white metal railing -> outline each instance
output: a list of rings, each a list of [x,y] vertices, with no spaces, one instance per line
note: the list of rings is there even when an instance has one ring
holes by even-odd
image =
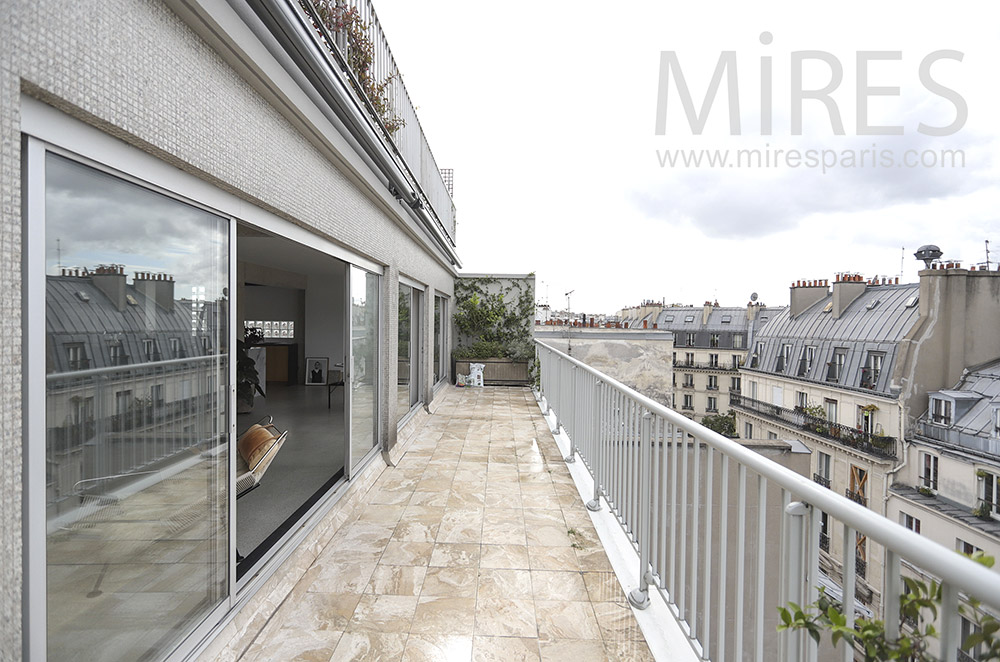
[[[373,6],[371,0],[296,0],[316,28],[328,48],[336,50],[344,67],[344,73],[351,78],[355,92],[363,102],[383,139],[395,153],[396,160],[408,172],[417,191],[454,246],[456,239],[455,207],[450,193],[434,157]]]
[[[804,605],[817,599],[820,581],[821,512],[838,521],[828,523],[826,543],[841,541],[839,553],[843,560],[843,596],[856,595],[856,535],[865,536],[885,549],[883,584],[879,586],[883,614],[899,614],[902,560],[941,580],[942,592],[939,632],[944,661],[955,662],[960,642],[959,600],[974,595],[989,609],[1000,610],[1000,575],[873,512],[746,447],[716,433],[536,339],[540,368],[540,397],[570,439],[574,456],[578,454],[594,478],[594,498],[586,505],[592,510],[601,509],[602,497],[638,550],[641,584],[628,598],[639,609],[648,605],[650,587],[659,591],[703,660],[816,661],[819,652],[816,643],[801,632],[777,634],[777,606],[792,601]],[[899,635],[899,617],[886,619],[887,637]],[[854,648],[840,644],[844,661],[854,660]],[[845,609],[849,627],[853,627],[855,609]],[[876,555],[869,551],[867,566]]]

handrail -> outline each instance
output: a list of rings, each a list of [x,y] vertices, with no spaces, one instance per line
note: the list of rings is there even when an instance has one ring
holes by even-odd
[[[670,604],[674,604],[675,590],[681,595],[675,613],[685,614],[682,620],[687,620],[692,640],[697,644],[698,626],[689,622],[699,616],[695,607],[685,613],[684,599],[689,570],[684,569],[690,536],[681,529],[680,573],[683,581],[676,586],[666,586],[666,578],[652,578],[658,567],[649,560],[649,545],[664,545],[649,534],[651,525],[654,535],[657,530],[643,504],[649,504],[650,482],[659,490],[676,490],[677,480],[681,480],[681,514],[679,518],[682,528],[690,519],[695,529],[691,563],[695,566],[693,577],[698,581],[697,554],[698,522],[703,515],[698,512],[698,496],[701,490],[699,469],[700,453],[691,454],[694,470],[689,479],[687,451],[692,442],[681,442],[664,428],[664,435],[651,442],[649,419],[641,414],[646,411],[673,428],[695,438],[695,450],[702,444],[722,454],[722,462],[737,462],[740,484],[738,513],[742,512],[747,484],[745,469],[750,469],[763,480],[757,487],[759,500],[765,496],[767,482],[787,490],[783,513],[785,518],[811,513],[813,531],[819,524],[819,510],[843,524],[845,553],[854,547],[854,532],[884,546],[887,553],[883,598],[886,614],[898,608],[902,588],[899,576],[900,562],[903,558],[942,581],[946,598],[944,608],[952,620],[943,628],[942,646],[959,646],[956,632],[958,591],[981,600],[989,608],[1000,611],[1000,575],[971,560],[900,525],[814,482],[811,477],[801,475],[685,417],[601,372],[539,340],[535,340],[542,363],[541,397],[563,423],[568,435],[571,431],[584,439],[570,441],[593,474],[602,462],[616,461],[611,455],[617,453],[627,460],[625,469],[612,476],[611,491],[603,494],[633,538],[641,559],[640,576],[645,584],[659,583],[669,595]],[[799,586],[805,578],[806,566],[817,569],[819,556],[819,536],[811,534],[799,561],[789,560],[795,545],[783,543],[782,564],[786,585]],[[670,469],[675,473],[659,482],[651,479],[657,463],[650,461],[650,448],[665,459],[671,453]],[[854,594],[855,557],[852,553],[845,560],[845,595]],[[734,544],[743,549],[746,533],[745,514],[740,520]],[[782,536],[801,535],[805,526],[784,520],[791,532]],[[697,594],[702,591],[709,597],[709,588],[696,586],[687,600],[697,606]],[[764,533],[764,512],[758,515],[757,541]],[[758,589],[765,574],[764,561],[758,560]],[[682,446],[680,478],[676,475],[678,446]],[[688,490],[692,490],[695,516],[685,512],[690,505]],[[756,648],[760,660],[762,634],[758,625]],[[742,634],[736,633],[737,650],[742,646]],[[674,573],[674,561],[671,555],[670,580]],[[597,498],[587,506],[600,507]],[[710,627],[726,629],[724,624],[716,623]],[[759,605],[763,605],[763,594],[756,596]],[[742,565],[736,583],[742,583]],[[676,526],[674,519],[663,519],[672,526]],[[710,620],[714,614],[702,615],[703,620]],[[595,498],[599,486],[595,473]],[[741,614],[742,603],[733,607]],[[593,429],[602,423],[603,427],[594,434]],[[688,487],[688,480],[694,481],[694,488]],[[808,657],[815,659],[815,647]],[[630,481],[624,489],[621,480]],[[811,644],[803,639],[803,645],[808,648]],[[727,503],[724,490],[721,502]],[[588,386],[597,393],[587,393]],[[799,522],[811,519],[798,517]],[[720,525],[724,537],[725,525]],[[712,490],[710,481],[707,493]]]

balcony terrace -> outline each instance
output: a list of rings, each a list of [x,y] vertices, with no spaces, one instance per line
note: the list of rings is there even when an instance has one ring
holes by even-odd
[[[897,459],[897,438],[861,431],[848,426],[831,422],[823,418],[813,416],[798,409],[790,409],[758,400],[735,393],[730,393],[730,406],[751,413],[756,414],[834,442],[884,459]]]
[[[359,517],[341,527],[240,658],[244,662],[279,659],[492,660],[653,660],[652,656],[570,472],[530,390],[521,388],[447,389],[434,398],[434,412],[414,435],[397,466],[386,469],[368,493]]]

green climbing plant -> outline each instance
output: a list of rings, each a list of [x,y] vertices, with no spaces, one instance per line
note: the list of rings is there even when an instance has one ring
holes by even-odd
[[[533,339],[533,326],[535,300],[530,278],[502,279],[490,277],[457,278],[455,285],[455,308],[453,320],[459,333],[458,344],[453,354],[456,359],[501,357],[519,361],[529,361],[533,380],[538,372]]]
[[[894,640],[887,637],[884,621],[873,618],[858,617],[852,627],[848,627],[841,603],[833,599],[820,587],[818,600],[804,607],[790,602],[786,607],[778,607],[781,624],[777,626],[778,631],[805,631],[818,645],[824,632],[829,632],[833,646],[844,640],[859,650],[865,662],[880,662],[884,660],[898,660],[902,662],[935,662],[936,658],[929,653],[930,643],[939,637],[934,625],[941,604],[942,592],[940,583],[936,581],[926,582],[904,576],[905,591],[900,597],[900,620],[909,626],[900,629],[899,636]],[[967,605],[960,606],[960,613],[975,624],[975,629],[962,644],[963,651],[977,650],[979,662],[1000,660],[1000,624],[994,616],[982,610],[980,601],[970,598]],[[970,556],[973,560],[987,567],[993,567],[994,559],[980,551]]]

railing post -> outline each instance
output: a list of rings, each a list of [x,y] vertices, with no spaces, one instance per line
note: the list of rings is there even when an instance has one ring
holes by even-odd
[[[602,379],[597,379],[591,393],[593,436],[593,441],[590,462],[594,481],[593,490],[593,498],[585,504],[587,509],[593,512],[600,511],[600,491],[601,461],[602,454],[601,445],[602,441],[601,410],[602,399],[601,394],[601,388],[604,383]]]
[[[803,607],[804,599],[803,585],[805,577],[805,552],[803,541],[805,526],[805,517],[809,512],[809,507],[804,503],[796,501],[788,504],[784,509],[788,523],[788,534],[785,540],[786,546],[783,556],[785,570],[784,585],[788,591],[783,603],[793,602]],[[802,659],[802,633],[797,631],[786,631],[786,662],[797,662]]]
[[[639,586],[631,592],[628,597],[630,603],[637,609],[645,609],[649,607],[650,603],[648,592],[650,581],[649,565],[650,531],[650,483],[649,476],[652,414],[647,411],[642,414],[641,419],[639,479],[639,515],[637,524],[640,561]]]
[[[577,438],[580,433],[578,422],[579,403],[577,399],[577,384],[578,378],[576,365],[571,365],[571,371],[572,393],[572,411],[570,419],[571,420],[572,434],[569,439],[570,445],[569,453],[563,460],[568,464],[573,464],[576,460],[575,456],[577,451]]]

